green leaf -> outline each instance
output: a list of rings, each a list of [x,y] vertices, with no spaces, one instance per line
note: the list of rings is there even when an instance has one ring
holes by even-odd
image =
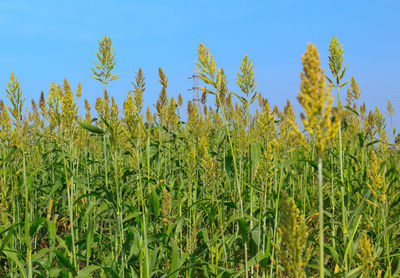
[[[233,202],[224,202],[223,204],[227,207],[231,209],[237,209],[237,205]]]
[[[209,214],[209,217],[210,221],[213,221],[216,215],[217,211],[217,203],[214,203],[211,207],[208,214]]]
[[[13,232],[13,228],[11,228],[8,232],[4,239],[2,241],[0,248],[0,254],[1,254],[4,248],[10,240],[12,238]]]
[[[87,252],[86,256],[88,260],[89,258],[90,260],[94,237],[94,231],[91,220],[90,222],[89,220],[89,225],[87,234],[86,243],[86,248]]]
[[[362,148],[364,147],[364,143],[365,139],[362,133],[357,133],[359,141],[359,145],[361,149]]]
[[[19,259],[17,255],[14,251],[4,251],[4,253],[7,257],[8,258],[12,260],[18,265],[20,272],[20,274],[23,276],[21,277],[26,277],[26,273],[24,263],[20,260]]]
[[[159,215],[160,209],[159,199],[157,193],[153,190],[150,195],[150,203],[151,209],[155,216],[156,219]]]
[[[29,233],[31,237],[35,234],[41,225],[45,222],[46,222],[46,218],[40,217],[41,218],[37,218],[31,225],[30,228]]]
[[[94,126],[90,124],[85,123],[78,121],[78,124],[83,128],[93,133],[100,134],[104,134],[105,132],[101,128]]]
[[[358,117],[359,115],[359,113],[350,107],[349,106],[345,106],[343,107],[357,115]]]
[[[261,144],[259,143],[252,143],[250,147],[250,162],[251,174],[254,175],[255,170],[257,166],[260,161],[262,151],[261,150]]]
[[[103,267],[102,269],[114,278],[118,278],[120,277],[113,268],[107,267]],[[106,276],[109,277],[111,276]]]
[[[54,252],[60,261],[61,264],[65,267],[75,276],[77,275],[76,269],[75,268],[70,262],[60,251],[56,250],[52,251]]]
[[[179,253],[179,249],[177,245],[176,240],[172,240],[172,249],[171,260],[171,264],[170,275],[167,277],[170,277],[177,278],[179,274],[180,260]]]
[[[350,233],[350,237],[348,241],[346,249],[345,250],[344,259],[345,261],[349,252],[350,247],[353,243],[353,239],[360,223],[362,216],[361,214],[358,218],[358,222],[357,220],[355,227],[351,227],[353,228],[348,232]]]
[[[351,278],[360,277],[361,273],[361,271],[359,267],[358,267],[354,269],[353,269],[346,273],[346,277]]]
[[[48,256],[47,255],[52,252],[51,251],[49,248],[44,248],[39,251],[39,252],[32,254],[32,263],[34,264],[43,266],[46,262],[48,260]]]
[[[89,277],[87,276],[93,277],[92,273],[100,269],[100,267],[95,265],[90,265],[82,269],[78,272],[78,278]]]
[[[8,161],[17,149],[17,148],[16,146],[12,146],[7,155],[4,159],[3,162],[4,162]]]
[[[304,161],[309,163],[313,168],[318,169],[318,165],[316,161],[306,160],[304,160]],[[328,178],[332,179],[333,178],[331,174],[332,173],[329,173],[325,168],[321,169],[323,170],[323,175]]]
[[[239,231],[242,238],[244,242],[247,242],[249,237],[249,226],[247,222],[244,218],[240,218],[238,221],[239,227]]]
[[[48,231],[49,241],[52,246],[56,245],[55,244],[56,232],[56,226],[54,222],[50,220],[47,220]]]
[[[233,158],[231,154],[229,152],[225,157],[225,170],[227,175],[230,176],[232,173],[233,175]]]
[[[369,142],[366,146],[368,147],[377,143],[381,141],[379,140],[374,140],[376,141]]]

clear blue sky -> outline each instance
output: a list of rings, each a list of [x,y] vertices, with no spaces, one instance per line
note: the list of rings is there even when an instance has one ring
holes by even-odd
[[[83,98],[87,98],[93,105],[101,90],[100,84],[89,76],[99,41],[106,34],[112,38],[117,60],[115,72],[121,77],[109,85],[109,91],[121,105],[140,66],[143,70],[146,78],[145,106],[150,106],[155,102],[160,90],[157,74],[158,67],[162,67],[169,79],[169,96],[176,96],[181,92],[186,100],[191,99],[191,93],[186,90],[192,85],[186,77],[192,74],[199,42],[203,42],[213,53],[218,67],[223,67],[229,78],[230,90],[237,90],[234,79],[244,53],[253,60],[259,90],[272,104],[282,108],[286,99],[290,99],[299,113],[300,109],[296,99],[299,88],[302,55],[308,42],[314,43],[320,51],[323,65],[328,72],[327,58],[329,42],[332,36],[337,36],[344,49],[344,61],[348,66],[346,79],[354,75],[362,90],[361,101],[365,101],[370,109],[376,106],[385,109],[388,98],[392,101],[396,114],[394,120],[396,128],[400,131],[400,1],[235,1],[199,1],[133,1],[122,0],[118,1],[1,1],[0,6],[0,73],[1,99],[7,98],[4,89],[12,71],[16,74],[29,104],[31,98],[38,99],[42,89],[46,93],[51,82],[61,83],[66,77],[74,89],[79,81],[83,87]]]

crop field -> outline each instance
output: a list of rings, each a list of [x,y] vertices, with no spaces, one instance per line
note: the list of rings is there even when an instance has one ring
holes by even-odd
[[[140,68],[122,106],[118,107],[107,85],[117,78],[115,52],[110,38],[106,36],[99,43],[96,61],[90,71],[99,84],[99,96],[95,104],[84,101],[84,107],[78,107],[85,95],[80,84],[75,90],[66,79],[63,84],[52,83],[47,90],[30,103],[25,99],[16,75],[12,74],[0,106],[0,277],[7,277],[245,277],[400,277],[400,199],[398,142],[390,143],[389,139],[397,134],[390,123],[395,110],[389,101],[384,112],[377,108],[370,112],[359,100],[362,91],[355,78],[344,79],[346,68],[342,45],[334,36],[329,46],[329,68],[323,70],[317,48],[311,43],[304,47],[297,100],[303,109],[296,115],[289,100],[284,107],[277,107],[267,101],[268,96],[257,91],[252,60],[245,56],[235,78],[239,91],[231,91],[223,68],[218,67],[210,50],[203,44],[199,45],[196,65],[200,83],[201,99],[183,103],[182,97],[168,97],[168,78],[160,67],[159,72],[160,92],[154,107],[142,107],[147,94],[144,74]]]

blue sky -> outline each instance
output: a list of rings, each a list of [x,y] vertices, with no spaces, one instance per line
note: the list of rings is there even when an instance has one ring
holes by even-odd
[[[89,76],[99,41],[106,34],[112,38],[117,60],[115,71],[121,78],[109,84],[109,92],[121,105],[127,93],[132,87],[131,83],[139,67],[143,69],[146,79],[145,106],[153,106],[160,91],[157,74],[158,67],[162,67],[169,80],[168,95],[176,97],[180,92],[188,101],[192,94],[186,89],[191,87],[191,81],[186,78],[192,74],[199,42],[203,42],[214,55],[218,67],[223,67],[228,76],[230,90],[237,90],[234,78],[244,55],[248,54],[253,61],[258,89],[272,104],[282,108],[288,98],[294,104],[297,112],[301,111],[296,99],[300,85],[301,58],[308,42],[314,43],[319,49],[323,66],[328,73],[328,48],[331,37],[335,35],[344,46],[344,61],[348,66],[346,79],[354,75],[362,90],[361,100],[372,110],[375,105],[385,110],[387,99],[391,100],[395,110],[394,124],[400,132],[400,15],[400,1],[262,1],[210,1],[158,1],[154,0],[142,1],[0,1],[0,77],[1,99],[7,98],[4,89],[12,71],[20,81],[23,92],[29,103],[31,98],[38,99],[42,90],[46,93],[51,82],[62,83],[64,77],[68,79],[74,89],[79,81],[83,87],[83,97],[94,103],[97,96],[101,94],[101,85]],[[345,95],[344,89],[342,95],[344,101]]]

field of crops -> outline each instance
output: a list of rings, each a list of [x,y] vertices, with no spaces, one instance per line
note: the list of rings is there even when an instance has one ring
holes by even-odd
[[[355,78],[344,80],[345,66],[342,45],[333,37],[329,47],[329,70],[322,70],[317,48],[309,43],[303,56],[298,98],[304,112],[296,117],[290,101],[283,107],[275,107],[266,100],[268,96],[257,92],[252,61],[245,55],[236,77],[239,91],[231,92],[224,70],[218,67],[207,47],[199,44],[197,65],[202,95],[202,99],[184,104],[181,95],[177,99],[168,97],[168,79],[159,68],[160,93],[153,109],[143,107],[143,100],[146,96],[144,75],[140,69],[122,107],[117,106],[111,92],[107,92],[107,84],[118,78],[111,38],[105,37],[100,42],[91,76],[99,81],[99,96],[93,108],[86,99],[84,109],[78,109],[78,101],[84,94],[80,83],[75,91],[66,80],[60,85],[52,83],[48,91],[30,105],[25,101],[17,78],[13,73],[7,85],[7,100],[0,101],[0,277],[312,277],[400,277],[400,213],[399,154],[395,145],[389,144],[389,134],[396,135],[390,123],[394,112],[389,101],[386,110],[367,111],[365,104],[357,102],[361,92]]]

